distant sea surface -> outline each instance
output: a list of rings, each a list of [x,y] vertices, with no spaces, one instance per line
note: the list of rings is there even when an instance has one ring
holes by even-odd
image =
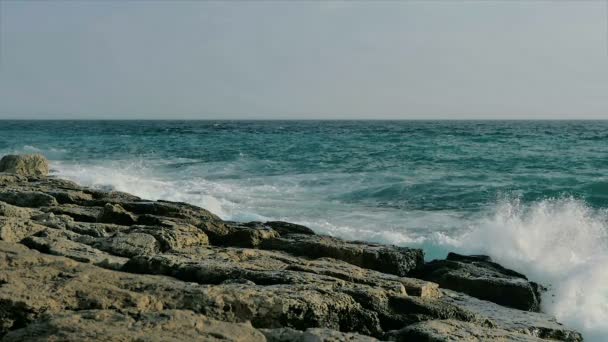
[[[600,121],[0,121],[0,153],[42,153],[51,159],[53,174],[90,186],[125,191],[145,198],[183,201],[204,207],[226,219],[243,221],[284,220],[304,224],[321,233],[347,238],[425,248],[427,259],[444,257],[448,251],[489,254],[498,262],[522,272],[550,288],[544,299],[544,309],[572,327],[583,331],[587,340],[608,340],[608,170],[608,122]]]

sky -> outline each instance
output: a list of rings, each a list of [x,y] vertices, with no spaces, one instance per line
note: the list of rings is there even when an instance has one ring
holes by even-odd
[[[0,119],[608,119],[608,13],[605,1],[457,1],[257,1],[64,1],[54,0],[34,1],[0,0]]]

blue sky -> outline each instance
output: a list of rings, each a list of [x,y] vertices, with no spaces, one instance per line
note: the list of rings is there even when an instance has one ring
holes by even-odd
[[[2,0],[0,23],[0,118],[201,119],[497,119],[608,118],[608,36],[606,3],[602,1],[337,1],[265,2],[243,1],[12,1]]]

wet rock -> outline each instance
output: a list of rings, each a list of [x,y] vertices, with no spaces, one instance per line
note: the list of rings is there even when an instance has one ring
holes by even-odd
[[[339,342],[343,341],[354,342],[373,342],[378,340],[372,337],[353,333],[345,333],[329,329],[311,328],[303,331],[287,328],[280,329],[263,329],[261,330],[268,342]]]
[[[315,235],[315,232],[311,229],[305,226],[281,221],[270,221],[263,224],[267,226],[278,232],[281,235],[296,234]]]
[[[539,287],[536,283],[528,281],[524,275],[505,268],[493,262],[486,256],[466,256],[450,253],[446,260],[435,260],[425,264],[415,276],[426,280],[438,283],[441,287],[465,293],[475,297],[522,310],[536,311],[540,310],[540,294]]]
[[[45,227],[37,224],[31,221],[24,220],[19,218],[9,217],[11,218],[4,217],[0,217],[0,240],[11,242],[18,242],[27,237],[45,229]]]
[[[49,172],[49,164],[45,157],[39,154],[33,154],[29,155],[7,155],[0,159],[0,172],[4,172],[16,174],[22,176],[47,176]]]
[[[286,251],[291,254],[317,258],[328,257],[344,261],[358,266],[396,275],[403,276],[423,266],[423,251],[419,249],[357,242],[349,242],[328,236],[314,235],[291,234],[284,237],[265,240],[261,243],[260,248]]]
[[[167,310],[151,313],[126,312],[122,313],[109,310],[86,310],[75,312],[68,311],[54,316],[44,317],[24,328],[13,331],[6,335],[4,341],[69,341],[73,342],[88,341],[144,341],[153,342],[176,341],[219,341],[266,342],[264,335],[247,323],[231,323],[210,319],[202,315],[184,310]]]
[[[543,313],[520,310],[499,305],[492,302],[481,300],[470,296],[466,294],[448,290],[442,290],[443,294],[440,301],[458,306],[477,315],[484,317],[491,321],[493,327],[525,334],[545,339],[565,341],[583,341],[582,336],[577,332],[569,329],[556,321],[555,317]]]
[[[122,225],[134,225],[137,221],[137,217],[133,214],[124,209],[120,204],[115,204],[107,203],[103,208],[97,220],[104,223],[112,223]]]
[[[498,341],[531,342],[539,342],[544,340],[533,336],[505,330],[481,326],[468,322],[453,320],[432,320],[416,323],[408,326],[400,330],[387,333],[385,339],[392,341],[401,341],[405,342],[412,341],[444,342],[455,341],[473,342],[482,341]]]
[[[139,197],[134,195],[119,191],[104,191],[92,189],[88,189],[86,192],[92,195],[93,199],[92,201],[88,201],[86,205],[95,206],[102,206],[106,203],[120,204],[122,203],[134,201],[139,201],[142,199]]]
[[[26,191],[6,190],[4,191],[0,191],[0,201],[2,201],[14,205],[22,207],[36,207],[53,206],[58,204],[55,198],[50,195],[37,191]]]

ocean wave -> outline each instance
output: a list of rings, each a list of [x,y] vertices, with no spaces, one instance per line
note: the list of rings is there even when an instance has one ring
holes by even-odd
[[[584,333],[586,340],[595,341],[604,341],[608,333],[608,271],[605,266],[608,261],[608,214],[605,210],[592,208],[584,201],[570,197],[563,197],[524,203],[518,198],[504,199],[498,202],[489,214],[484,218],[472,223],[470,228],[459,236],[438,243],[445,249],[453,249],[461,252],[488,254],[499,263],[525,273],[531,279],[547,286],[549,290],[543,295],[543,310],[556,316],[558,320]]]

